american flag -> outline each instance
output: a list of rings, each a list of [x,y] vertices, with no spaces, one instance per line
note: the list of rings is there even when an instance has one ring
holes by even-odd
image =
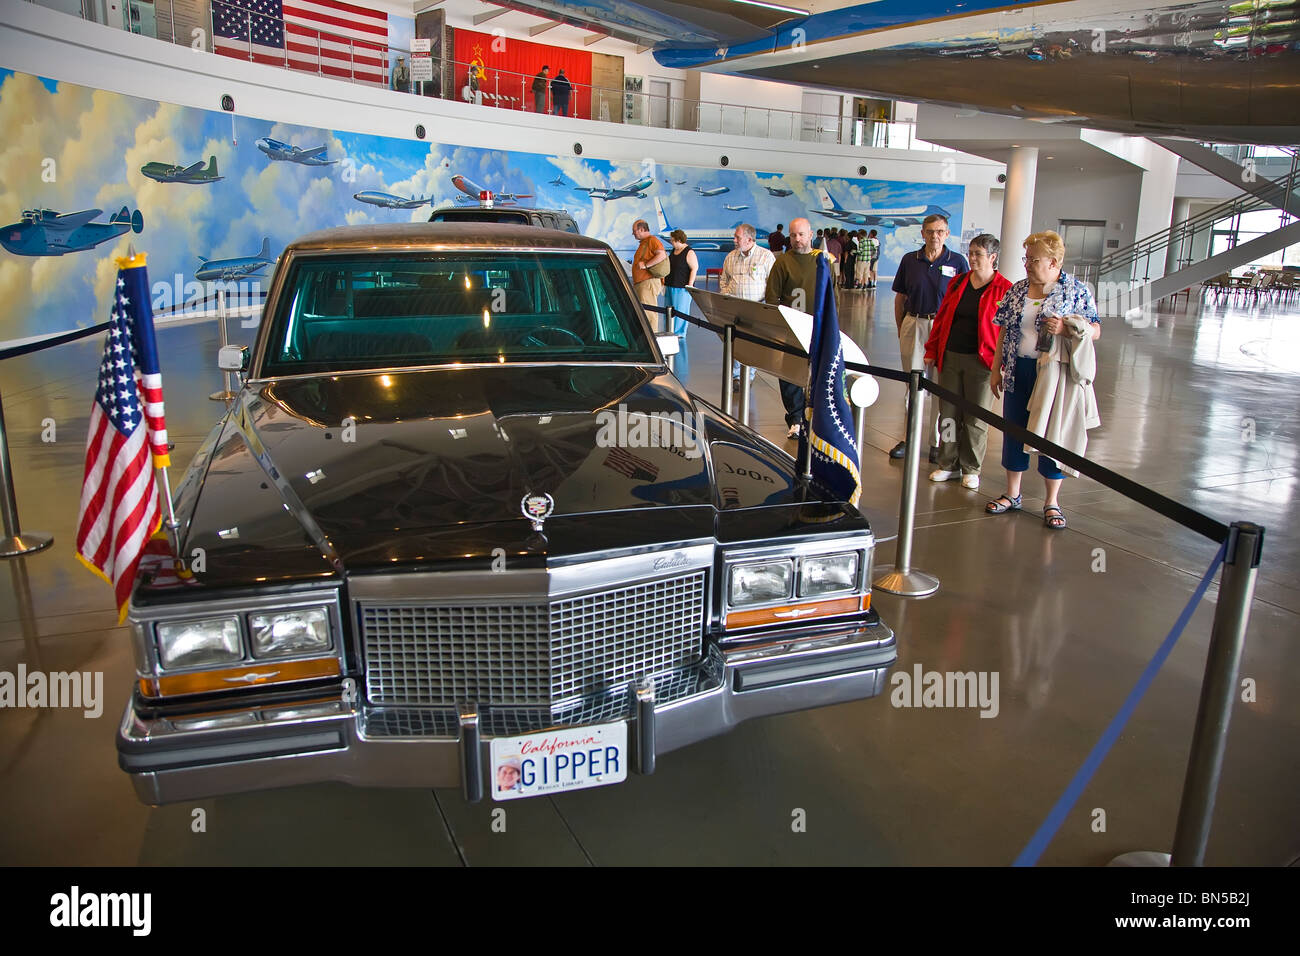
[[[838,496],[856,506],[861,495],[860,455],[847,390],[841,336],[830,268],[825,255],[817,256],[813,318],[809,353],[811,369],[811,385],[805,412],[809,433],[800,439],[799,452],[802,461],[807,440],[812,444],[811,469],[813,477]]]
[[[620,447],[613,447],[602,464],[631,479],[643,481],[654,481],[658,474],[658,467],[652,462],[634,455]]]
[[[149,539],[161,526],[161,514],[152,465],[167,463],[167,441],[144,255],[116,260],[119,267],[110,327],[106,340],[90,421],[76,541],[78,560],[113,585],[120,617],[124,620],[139,561]]]
[[[336,0],[212,0],[215,53],[311,72],[385,85],[388,60],[388,14]]]

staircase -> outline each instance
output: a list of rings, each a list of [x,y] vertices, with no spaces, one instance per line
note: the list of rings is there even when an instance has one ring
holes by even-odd
[[[1244,166],[1215,149],[1199,144],[1161,138],[1158,143],[1244,191],[1243,195],[1227,201],[1105,256],[1094,273],[1082,277],[1097,282],[1099,307],[1103,307],[1102,298],[1112,300],[1105,310],[1108,314],[1123,314],[1127,306],[1154,302],[1282,248],[1300,241],[1300,223],[1285,221],[1291,217],[1300,218],[1300,154],[1294,147],[1280,147],[1290,159],[1288,173],[1276,179],[1260,178],[1251,159]],[[1209,233],[1219,224],[1248,212],[1275,207],[1284,221],[1277,230],[1211,257],[1195,259],[1193,249],[1210,249]],[[1166,274],[1166,265],[1175,262],[1178,268]]]

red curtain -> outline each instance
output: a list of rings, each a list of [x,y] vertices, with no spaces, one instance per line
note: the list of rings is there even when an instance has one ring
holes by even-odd
[[[547,79],[547,108],[553,108],[549,85],[562,67],[572,86],[568,115],[590,119],[592,61],[590,52],[561,48],[457,28],[454,36],[455,82],[455,99],[462,99],[462,92],[469,79],[469,63],[482,67],[483,75],[479,82],[484,104],[533,111],[532,81],[544,65],[551,67]]]

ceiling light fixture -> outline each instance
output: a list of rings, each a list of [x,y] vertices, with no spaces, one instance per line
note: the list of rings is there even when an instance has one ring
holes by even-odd
[[[810,15],[810,11],[776,3],[766,2],[763,0],[731,0],[734,2],[798,15],[806,17]]]

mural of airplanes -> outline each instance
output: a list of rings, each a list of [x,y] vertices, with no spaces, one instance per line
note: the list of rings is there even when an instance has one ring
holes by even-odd
[[[575,191],[586,192],[592,198],[607,201],[625,198],[634,198],[643,199],[647,197],[644,191],[655,181],[650,177],[644,176],[623,186],[609,188],[593,187],[573,187]]]
[[[855,225],[876,225],[893,226],[920,225],[927,216],[934,214],[949,217],[949,213],[940,207],[932,204],[887,209],[883,208],[870,208],[863,210],[848,210],[841,206],[822,185],[818,185],[816,189],[822,206],[821,210],[811,210],[825,217]]]
[[[787,197],[793,195],[793,190],[769,186],[764,187],[770,196],[781,198]]]
[[[141,173],[148,178],[164,183],[205,184],[220,181],[225,178],[218,174],[217,156],[211,155],[207,169],[201,160],[187,167],[158,162],[150,162],[141,167]]]
[[[125,206],[105,223],[90,222],[103,212],[99,208],[64,214],[48,209],[24,210],[20,221],[0,228],[0,244],[12,254],[30,256],[55,256],[86,250],[130,231],[140,233],[143,228],[143,215],[138,209],[133,213]]]
[[[689,244],[698,251],[711,251],[730,252],[735,248],[734,231],[739,221],[724,231],[714,230],[684,229]],[[673,229],[658,197],[653,200],[661,237],[668,239]],[[768,231],[756,228],[756,243],[766,247]]]
[[[478,202],[482,193],[491,191],[493,200],[498,204],[511,203],[520,199],[533,198],[532,194],[517,194],[509,192],[499,193],[485,189],[462,175],[456,174],[451,177],[452,184],[459,190],[473,201]]]
[[[724,207],[730,211],[742,211],[748,209],[749,205],[746,204],[732,205],[729,204]]]
[[[707,197],[714,197],[726,193],[730,191],[730,187],[724,186],[720,186],[706,189],[702,186],[697,186],[696,191],[699,195]]]
[[[310,166],[322,166],[334,164],[338,161],[322,158],[328,146],[321,146],[306,150],[295,145],[289,144],[264,136],[256,141],[257,148],[264,153],[273,161],[287,161]]]
[[[273,265],[275,261],[270,255],[269,238],[264,237],[258,254],[253,256],[237,257],[222,259],[210,259],[199,257],[203,264],[195,273],[195,278],[200,281],[217,280],[227,281],[245,278],[258,273],[268,266]]]
[[[391,209],[415,209],[431,202],[431,198],[407,198],[375,190],[366,190],[354,194],[354,199],[364,203]]]

